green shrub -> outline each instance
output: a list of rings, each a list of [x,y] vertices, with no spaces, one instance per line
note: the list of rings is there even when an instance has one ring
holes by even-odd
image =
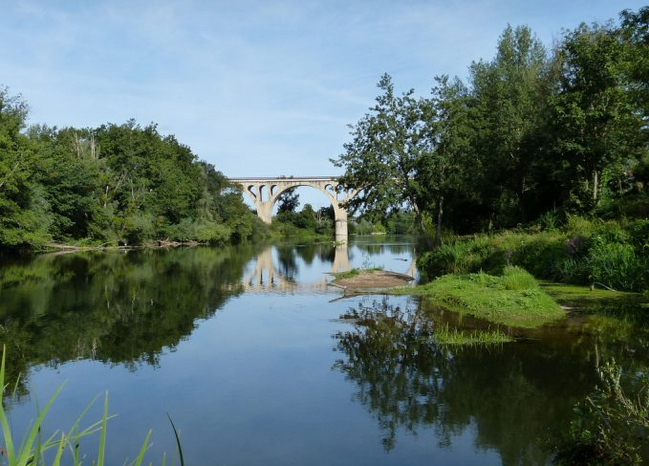
[[[644,219],[631,222],[595,221],[579,217],[569,217],[565,233],[556,230],[533,233],[517,231],[510,231],[492,235],[478,235],[468,238],[455,238],[436,249],[422,254],[418,261],[418,267],[424,279],[430,279],[447,274],[462,274],[473,273],[483,270],[492,274],[501,274],[506,267],[515,266],[523,268],[538,278],[574,284],[585,285],[600,282],[617,290],[640,291],[649,289],[649,220]]]
[[[590,250],[588,258],[588,265],[589,277],[591,282],[600,282],[612,288],[616,289],[629,290],[638,289],[643,279],[644,270],[647,264],[643,264],[642,260],[636,256],[634,249],[630,244],[612,243],[598,240]]]
[[[514,266],[505,268],[502,278],[500,282],[503,288],[509,290],[517,290],[536,289],[538,286],[536,279],[527,271],[519,267]]]
[[[569,435],[559,448],[554,461],[560,465],[610,465],[642,465],[640,452],[644,450],[645,455],[649,448],[649,378],[645,375],[639,382],[641,387],[636,396],[630,396],[623,390],[621,382],[622,370],[613,362],[605,364],[598,372],[599,384],[595,391],[574,409],[578,417],[572,422]]]
[[[128,245],[136,245],[141,244],[154,236],[154,219],[152,215],[148,214],[140,213],[126,217],[123,221],[122,237],[126,241]]]
[[[218,244],[222,244],[229,240],[232,233],[230,229],[223,225],[212,222],[203,221],[195,224],[193,235],[195,240],[202,243],[208,243],[213,245]]]

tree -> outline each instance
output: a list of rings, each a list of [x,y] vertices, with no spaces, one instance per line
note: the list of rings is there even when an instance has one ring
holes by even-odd
[[[49,230],[55,240],[60,240],[86,238],[90,236],[90,227],[100,206],[96,195],[99,188],[99,173],[96,161],[97,149],[93,144],[92,131],[69,128],[59,130],[38,124],[28,129],[27,136],[37,149],[38,159],[34,172],[34,180],[42,188],[44,198],[47,202],[51,219]]]
[[[294,187],[287,189],[280,194],[277,199],[278,210],[278,214],[283,213],[294,213],[299,205],[299,196],[296,191],[297,187]]]
[[[620,14],[621,19],[620,36],[623,43],[625,56],[624,71],[627,81],[627,90],[635,101],[645,117],[649,114],[649,7],[645,6],[637,12],[626,10]],[[644,127],[645,133],[648,128]]]
[[[642,113],[638,112],[630,93],[628,83],[625,77],[624,48],[618,33],[611,24],[589,26],[583,23],[577,29],[566,34],[558,52],[562,68],[560,91],[552,100],[554,130],[557,136],[555,149],[566,163],[566,168],[573,184],[572,189],[574,195],[582,204],[592,207],[598,204],[602,185],[602,174],[613,176],[628,170],[632,160],[637,159],[642,151],[646,150],[645,124]]]
[[[427,137],[428,129],[423,118],[424,107],[420,99],[415,99],[413,89],[397,97],[390,75],[384,74],[377,85],[382,92],[376,99],[376,105],[351,128],[352,141],[344,145],[345,152],[336,159],[331,160],[336,167],[345,167],[345,174],[339,179],[346,188],[360,190],[359,194],[348,203],[353,211],[361,207],[366,210],[380,212],[384,214],[401,209],[405,203],[415,212],[416,219],[428,243],[433,243],[426,233],[423,221],[423,214],[427,208],[426,199],[420,195],[429,187],[423,184],[418,176],[419,167],[430,150],[430,141]]]
[[[445,199],[457,197],[460,191],[470,191],[470,181],[467,177],[477,166],[477,158],[472,156],[471,137],[469,98],[467,88],[457,77],[451,80],[446,76],[435,77],[437,85],[433,88],[431,98],[423,102],[425,112],[424,117],[426,121],[428,148],[423,154],[418,164],[417,176],[420,181],[417,185],[422,189],[418,194],[421,199],[430,199],[427,205],[436,205],[436,221],[435,246],[439,246],[441,242],[442,223]]]
[[[523,26],[515,28],[508,26],[500,36],[496,57],[490,62],[474,62],[470,68],[474,110],[475,138],[473,145],[481,160],[482,176],[482,197],[488,204],[493,213],[501,216],[501,222],[507,222],[509,217],[507,210],[509,205],[516,206],[518,220],[523,224],[528,220],[527,197],[537,188],[535,167],[544,157],[544,127],[547,120],[547,98],[552,89],[549,77],[549,65],[544,47],[533,35],[529,27]]]
[[[7,89],[0,88],[0,246],[11,247],[19,247],[29,244],[35,245],[45,242],[48,238],[46,230],[49,220],[46,214],[47,205],[41,193],[31,181],[34,170],[34,154],[33,147],[21,132],[24,128],[28,110],[27,105],[20,96],[10,96]]]

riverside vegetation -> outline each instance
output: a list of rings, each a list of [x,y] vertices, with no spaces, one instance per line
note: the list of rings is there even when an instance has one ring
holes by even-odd
[[[362,190],[349,207],[364,209],[357,232],[383,232],[385,218],[395,218],[407,204],[426,247],[418,262],[422,273],[434,282],[407,292],[426,295],[446,306],[505,326],[532,327],[556,320],[563,312],[540,288],[534,278],[646,293],[649,288],[649,99],[649,7],[623,12],[618,22],[583,25],[566,32],[549,52],[527,27],[508,27],[500,37],[495,58],[471,63],[468,81],[439,75],[430,98],[417,98],[412,90],[398,95],[389,75],[381,77],[376,105],[352,129],[352,140],[333,164],[346,169],[341,181],[348,187]],[[194,241],[216,244],[250,238],[265,229],[241,200],[241,194],[213,167],[197,159],[190,149],[150,125],[143,128],[133,122],[85,129],[26,126],[27,105],[4,90],[0,97],[0,247],[11,250],[41,248],[53,242],[80,244],[142,244],[157,240]],[[600,388],[577,410],[578,418],[557,461],[569,464],[638,464],[646,457],[647,405],[630,401],[635,397],[622,391],[619,371],[604,367]],[[402,361],[382,339],[383,333],[398,332],[381,320],[359,319],[371,323],[365,336],[339,335],[339,349],[351,356],[338,368],[353,379],[368,368],[352,359],[366,347],[380,347],[388,361]],[[275,226],[281,235],[304,231],[329,232],[330,213],[305,207],[299,214],[293,208],[282,211],[284,225]],[[417,363],[444,365],[444,353],[420,339],[421,326],[431,325],[424,318],[412,325],[403,346]],[[505,342],[508,336],[499,332],[461,335],[447,328],[435,330],[439,344]],[[384,387],[385,360],[371,359],[377,386]],[[648,386],[645,376],[629,384],[634,393],[647,394]],[[633,435],[619,436],[621,426],[633,424]],[[395,434],[393,426],[385,442],[392,446]],[[625,323],[637,325],[637,314]]]
[[[586,25],[565,32],[550,51],[539,42],[528,27],[507,27],[499,39],[495,58],[471,63],[467,82],[446,76],[436,77],[431,97],[416,97],[413,89],[399,95],[389,75],[381,77],[376,105],[352,127],[351,140],[333,164],[346,169],[342,180],[348,187],[362,190],[349,206],[363,209],[365,216],[379,218],[406,205],[413,211],[418,233],[430,251],[419,260],[420,268],[430,279],[445,273],[488,271],[499,274],[505,264],[520,265],[536,276],[578,284],[598,282],[616,289],[639,291],[649,288],[649,127],[645,124],[649,116],[649,7],[620,13],[620,22]],[[453,240],[453,233],[464,237]]]
[[[537,327],[565,317],[565,313],[557,303],[541,289],[535,279],[526,271],[517,267],[510,267],[505,269],[502,276],[493,276],[482,272],[468,275],[446,275],[425,285],[420,285],[414,288],[402,288],[394,292],[424,296],[438,304],[461,313],[466,313],[489,321],[493,323],[514,327]]]
[[[348,187],[363,190],[350,204],[376,216],[408,206],[412,210],[424,250],[418,261],[419,270],[431,283],[403,292],[426,295],[444,306],[509,326],[537,326],[558,319],[564,313],[535,281],[533,277],[571,284],[645,294],[633,298],[645,302],[649,293],[649,126],[649,6],[636,11],[622,11],[618,22],[584,25],[565,31],[550,51],[539,42],[528,27],[507,27],[500,37],[495,58],[471,63],[467,82],[444,75],[436,77],[431,97],[417,97],[413,88],[399,95],[389,74],[381,78],[376,103],[351,129],[351,140],[333,164],[346,169],[342,180]],[[568,464],[640,464],[648,455],[645,443],[647,411],[636,407],[608,383],[597,398],[617,406],[612,411],[598,406],[590,411],[589,426],[567,441],[579,454],[558,455],[556,460]],[[638,312],[628,321],[620,300],[617,310],[605,316],[635,326]],[[621,425],[633,418],[634,435],[617,436],[611,424]],[[633,393],[648,393],[646,377],[634,385]],[[507,285],[515,275],[523,279],[521,289]],[[627,448],[629,455],[615,455]]]

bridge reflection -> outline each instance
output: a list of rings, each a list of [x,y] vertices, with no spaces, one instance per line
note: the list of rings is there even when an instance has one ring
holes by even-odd
[[[302,251],[295,247],[279,247],[269,246],[259,253],[249,271],[245,274],[242,282],[243,290],[247,292],[272,292],[291,293],[307,291],[326,291],[329,283],[333,277],[327,273],[343,272],[351,269],[347,244],[327,248],[323,247],[316,251],[306,248]],[[317,255],[322,263],[322,267],[309,267],[319,269],[314,271],[316,277],[299,277],[299,268],[296,260],[300,258],[310,266]]]
[[[386,269],[398,271],[416,277],[416,262],[413,257],[411,248],[401,250],[399,245],[391,245],[388,250],[374,251],[367,245],[351,247],[358,249],[351,253],[346,242],[335,247],[328,245],[280,246],[268,246],[259,253],[256,258],[248,264],[244,272],[241,286],[244,292],[271,292],[284,293],[311,292],[326,292],[332,279],[332,273],[348,271],[352,269],[352,258],[360,251],[366,262],[368,257],[378,253],[387,255],[388,261],[392,259],[408,262],[407,270],[403,270],[407,264],[400,266],[396,263],[388,262],[379,264],[372,262],[371,266],[382,266]],[[388,257],[393,254],[401,254],[407,251],[409,259]]]

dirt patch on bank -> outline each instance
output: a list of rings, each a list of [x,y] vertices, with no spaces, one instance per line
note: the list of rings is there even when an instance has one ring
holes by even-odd
[[[341,278],[343,277],[337,277],[330,283],[337,287],[347,290],[354,290],[386,288],[406,285],[415,279],[407,275],[389,271],[377,270],[373,271],[360,271],[356,276]]]

